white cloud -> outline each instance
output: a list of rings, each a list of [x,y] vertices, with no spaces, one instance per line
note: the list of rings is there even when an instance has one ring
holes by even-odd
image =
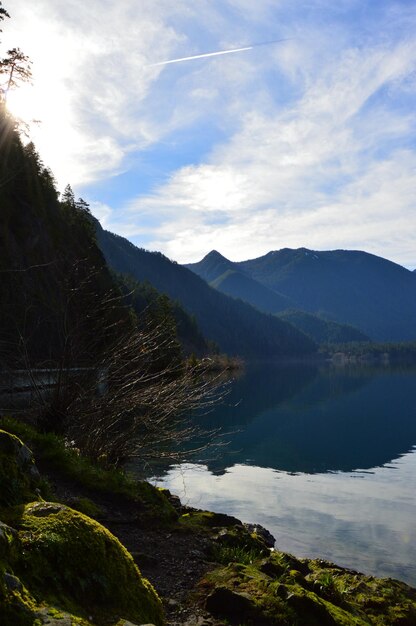
[[[346,247],[361,248],[400,259],[402,263],[413,264],[415,258],[412,228],[416,227],[413,192],[416,187],[416,155],[413,149],[400,148],[414,132],[415,124],[412,115],[395,112],[394,93],[390,95],[391,102],[367,103],[383,89],[400,89],[401,80],[415,69],[415,46],[406,44],[388,49],[349,50],[320,68],[316,78],[295,104],[266,115],[262,112],[246,112],[242,129],[227,142],[213,150],[207,162],[197,166],[187,166],[175,172],[167,183],[150,196],[137,198],[129,207],[129,220],[135,212],[138,223],[143,213],[155,212],[163,224],[154,230],[152,246],[181,261],[195,260],[214,247],[236,259],[248,258],[278,247],[303,245],[320,248]]]
[[[43,123],[33,136],[47,165],[51,165],[61,185],[82,186],[82,194],[94,199],[93,183],[129,170],[138,151],[144,164],[150,149],[159,170],[151,192],[126,191],[120,206],[104,209],[106,224],[118,232],[145,242],[179,260],[194,260],[214,247],[235,258],[245,258],[282,246],[363,247],[415,265],[411,233],[415,218],[411,190],[415,185],[414,107],[415,103],[416,9],[403,2],[362,3],[357,0],[306,0],[295,4],[286,0],[225,0],[176,0],[127,0],[120,2],[38,0],[30,6],[23,0],[13,0],[12,19],[5,29],[10,46],[20,45],[34,60],[35,86],[32,96],[25,97]],[[162,60],[283,38],[290,40],[239,54],[164,67],[148,67]],[[164,145],[182,147],[193,140],[198,143],[176,167],[173,157],[165,167]]]
[[[33,61],[34,88],[25,95],[36,103],[34,115],[42,121],[41,128],[34,132],[34,137],[46,162],[52,166],[60,183],[70,180],[74,185],[116,173],[122,165],[123,157],[134,148],[141,148],[157,140],[165,130],[156,128],[141,115],[143,104],[153,81],[157,78],[157,72],[146,69],[152,54],[167,54],[179,38],[171,27],[166,25],[150,0],[143,0],[139,5],[132,0],[121,3],[73,0],[69,3],[57,3],[52,0],[40,0],[29,8],[24,0],[14,0],[12,18],[3,37],[5,47],[20,45]]]

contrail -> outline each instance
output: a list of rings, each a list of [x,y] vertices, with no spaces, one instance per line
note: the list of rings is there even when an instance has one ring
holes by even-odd
[[[257,47],[269,45],[289,40],[287,39],[280,39],[278,40],[259,43],[239,48],[229,49],[219,51],[209,52],[191,56],[179,58],[163,61],[156,63],[148,65],[147,67],[151,67],[160,66],[177,63],[195,60],[205,58],[228,54],[236,53],[251,50]]]

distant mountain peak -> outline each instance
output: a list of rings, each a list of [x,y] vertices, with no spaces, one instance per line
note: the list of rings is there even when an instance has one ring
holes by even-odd
[[[203,261],[209,260],[214,261],[212,260],[219,261],[225,261],[229,262],[229,260],[216,250],[213,250],[207,254],[202,260]]]

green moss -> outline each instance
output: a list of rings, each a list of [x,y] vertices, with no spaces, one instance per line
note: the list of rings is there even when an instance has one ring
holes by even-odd
[[[7,506],[25,502],[36,499],[35,491],[39,481],[39,476],[36,469],[31,451],[23,443],[17,436],[0,429],[0,506]]]
[[[74,483],[98,492],[107,493],[120,496],[142,504],[143,516],[143,521],[148,521],[153,524],[169,524],[177,519],[177,513],[162,490],[156,488],[144,481],[138,481],[119,469],[110,469],[102,467],[81,456],[77,450],[69,447],[63,439],[53,433],[41,433],[22,421],[4,417],[0,420],[0,424],[9,431],[29,442],[39,462],[49,471],[63,475]],[[19,502],[34,500],[33,496]],[[50,495],[46,487],[42,493]]]
[[[140,622],[151,622],[159,626],[163,623],[161,603],[149,582],[142,578],[131,556],[115,537],[101,525],[80,513],[54,503],[32,503],[15,512],[20,554],[13,565],[21,580],[37,600],[84,618],[91,614],[97,623],[122,618]]]
[[[227,514],[211,512],[212,511],[194,510],[182,515],[179,521],[186,526],[196,528],[200,527],[209,529],[218,528],[229,528],[237,525],[241,526],[241,522],[236,518]]]
[[[16,626],[37,626],[48,620],[70,619],[73,625],[90,626],[88,615],[92,615],[94,624],[110,626],[122,619],[140,623],[151,622],[158,626],[164,623],[160,600],[148,581],[142,577],[132,558],[119,541],[101,525],[82,514],[60,504],[40,502],[24,503],[37,497],[37,485],[43,484],[35,467],[32,453],[16,435],[0,430],[0,552],[0,623]],[[31,442],[41,453],[43,462],[56,467],[75,481],[81,476],[83,485],[96,478],[103,491],[110,491],[117,484],[116,493],[141,503],[146,514],[156,519],[162,510],[165,519],[176,519],[176,515],[165,494],[146,483],[138,484],[120,472],[110,472],[94,466],[77,455],[76,451],[67,449],[63,441],[52,435],[43,435],[24,425],[16,423],[16,430],[31,434]],[[88,514],[99,514],[99,508],[90,500],[82,497],[77,504]]]
[[[212,596],[218,588],[223,595],[225,589],[251,599],[250,617],[247,624],[262,624],[266,626],[359,626],[409,626],[416,623],[416,590],[398,581],[378,579],[339,568],[332,564],[318,560],[297,559],[289,555],[277,552],[264,559],[260,559],[248,565],[234,563],[210,572],[201,583],[201,593]],[[219,615],[233,623],[238,623],[238,617],[232,613],[232,601],[222,605]]]
[[[38,502],[9,509],[9,522],[15,526],[17,533],[2,525],[2,539],[0,543],[0,623],[16,626],[32,626],[45,610],[52,619],[71,614],[72,624],[89,625],[88,615],[92,615],[94,624],[114,624],[121,618],[138,623],[150,622],[160,626],[164,623],[160,601],[150,584],[141,575],[131,556],[114,536],[101,525],[82,514],[60,504]],[[13,585],[8,587],[4,582],[4,572],[12,575]]]
[[[207,511],[192,511],[183,515],[179,519],[179,523],[184,527],[193,531],[199,531],[210,535],[217,544],[213,546],[211,557],[221,563],[227,563],[231,560],[236,560],[242,562],[249,562],[261,556],[269,554],[269,550],[262,539],[258,534],[249,532],[246,527],[242,525],[240,521],[234,517],[223,514],[214,513]]]
[[[91,500],[88,498],[82,497],[72,498],[69,503],[71,508],[88,516],[95,519],[103,515],[103,510]]]

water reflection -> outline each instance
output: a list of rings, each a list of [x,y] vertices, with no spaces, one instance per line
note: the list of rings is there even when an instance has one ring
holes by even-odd
[[[235,384],[229,402],[203,421],[206,428],[220,427],[231,432],[228,446],[210,453],[210,458],[190,455],[188,463],[153,472],[154,480],[170,489],[190,505],[228,513],[244,520],[262,524],[276,536],[278,548],[299,555],[326,558],[344,566],[381,576],[393,576],[416,586],[416,498],[415,494],[416,450],[416,369],[341,369],[294,366],[269,366],[252,365]]]
[[[416,471],[416,453],[410,453],[392,463],[394,468],[375,468],[372,473],[293,474],[247,465],[235,465],[220,476],[213,475],[206,467],[191,464],[173,467],[158,483],[168,488],[181,497],[182,501],[196,507],[227,513],[243,520],[259,523],[269,529],[276,538],[276,547],[299,556],[324,558],[341,565],[373,575],[398,578],[416,587],[416,504],[414,486],[414,478]]]
[[[205,462],[212,472],[220,473],[233,464],[244,463],[292,472],[304,472],[351,471],[358,468],[368,469],[385,464],[409,450],[416,441],[416,405],[415,372],[411,370],[398,371],[366,369],[341,369],[294,366],[256,365],[250,367],[244,376],[237,380],[228,401],[228,406],[219,407],[213,414],[201,421],[202,426],[211,429],[221,427],[227,434],[228,446],[207,458],[189,459]]]

